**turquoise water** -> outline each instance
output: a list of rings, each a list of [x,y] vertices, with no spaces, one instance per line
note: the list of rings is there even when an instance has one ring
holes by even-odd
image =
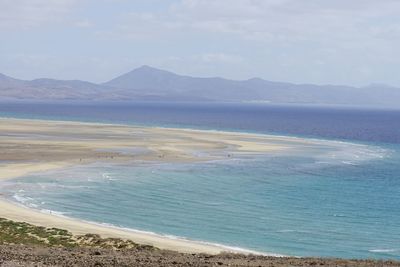
[[[132,166],[104,166],[94,165],[74,168],[21,178],[3,185],[3,190],[13,199],[31,207],[85,220],[194,240],[204,241],[263,252],[297,256],[321,256],[355,258],[400,258],[400,208],[399,150],[397,146],[384,147],[335,143],[325,146],[321,143],[305,151],[292,155],[283,154],[191,164],[143,164]]]
[[[299,256],[323,256],[353,258],[400,258],[400,110],[374,110],[309,107],[229,104],[111,103],[0,103],[0,116],[26,118],[87,121],[228,130],[309,137],[349,141],[349,143],[319,141],[308,149],[289,154],[284,153],[196,164],[140,164],[120,166],[91,165],[25,177],[0,184],[1,193],[20,203],[43,211],[95,222],[193,240],[210,242],[262,252]]]

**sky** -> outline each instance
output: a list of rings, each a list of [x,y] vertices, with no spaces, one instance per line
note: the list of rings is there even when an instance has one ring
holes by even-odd
[[[22,79],[45,77],[61,79],[80,79],[95,82],[104,82],[142,65],[148,65],[186,75],[205,77],[218,76],[238,80],[258,77],[269,80],[299,83],[338,84],[365,86],[375,82],[400,86],[400,0],[175,0],[0,0],[0,73]]]

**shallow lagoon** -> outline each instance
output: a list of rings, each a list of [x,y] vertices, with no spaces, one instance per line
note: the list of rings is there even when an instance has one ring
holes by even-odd
[[[400,235],[400,210],[399,149],[395,146],[385,147],[354,145],[338,142],[336,149],[325,147],[322,140],[319,145],[311,146],[306,150],[289,155],[284,153],[191,164],[153,164],[143,163],[132,166],[100,166],[96,164],[84,167],[76,167],[23,178],[6,183],[5,191],[13,199],[34,208],[95,222],[167,235],[173,238],[181,237],[199,241],[210,242],[262,252],[298,256],[323,256],[353,258],[400,258]]]

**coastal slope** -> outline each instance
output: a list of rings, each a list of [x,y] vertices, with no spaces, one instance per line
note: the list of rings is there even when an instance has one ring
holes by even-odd
[[[65,230],[57,228],[45,228],[23,223],[0,219],[0,265],[5,266],[119,266],[245,266],[249,267],[256,266],[332,266],[381,266],[389,267],[400,266],[399,262],[393,261],[363,260],[326,259],[314,258],[272,257],[257,255],[250,255],[223,253],[217,255],[180,253],[168,250],[162,250],[149,246],[139,245],[133,242],[114,238],[102,238],[95,234],[75,235]]]

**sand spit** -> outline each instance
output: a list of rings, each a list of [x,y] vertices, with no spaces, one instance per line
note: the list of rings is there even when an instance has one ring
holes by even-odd
[[[26,175],[35,172],[40,172],[75,165],[94,163],[119,164],[141,162],[197,162],[211,160],[230,159],[245,154],[250,155],[257,154],[274,153],[309,146],[311,141],[304,139],[285,137],[217,131],[209,131],[152,127],[142,127],[122,125],[57,121],[31,120],[0,118],[0,180],[10,179]],[[172,239],[161,236],[139,232],[127,231],[120,229],[98,225],[45,213],[17,205],[4,199],[0,199],[0,217],[47,227],[56,227],[68,230],[75,234],[93,233],[106,237],[112,237],[130,239],[137,243],[182,252],[216,254],[225,251],[235,251],[223,247],[177,239]]]

